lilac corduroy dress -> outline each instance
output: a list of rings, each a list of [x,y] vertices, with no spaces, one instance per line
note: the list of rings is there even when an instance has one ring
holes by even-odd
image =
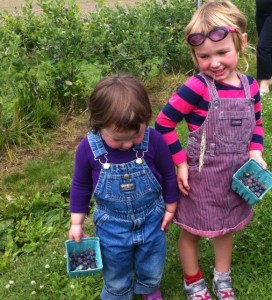
[[[212,238],[229,233],[240,231],[248,225],[252,217],[253,211],[251,206],[231,189],[232,176],[248,159],[249,146],[256,123],[255,119],[254,102],[250,95],[249,83],[245,75],[238,74],[245,91],[245,98],[219,98],[217,92],[215,85],[212,79],[202,74],[208,86],[211,100],[207,118],[199,129],[189,133],[188,139],[187,150],[189,169],[189,183],[190,187],[189,196],[180,199],[174,221],[178,226],[191,233],[203,237]],[[203,166],[200,172],[199,167],[201,152],[201,140],[202,142],[205,135],[205,149],[203,157]]]

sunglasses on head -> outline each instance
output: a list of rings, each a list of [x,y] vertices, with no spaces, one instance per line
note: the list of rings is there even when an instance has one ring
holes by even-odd
[[[212,30],[207,34],[206,35],[201,33],[194,33],[187,36],[186,37],[186,41],[192,46],[198,46],[204,43],[207,37],[208,38],[212,41],[217,42],[223,40],[228,34],[229,33],[235,33],[239,32],[235,28],[227,26],[222,26],[224,27],[218,27]]]

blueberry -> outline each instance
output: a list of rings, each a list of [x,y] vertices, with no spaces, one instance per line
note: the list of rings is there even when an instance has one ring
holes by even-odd
[[[90,266],[92,268],[90,269],[94,269],[98,267],[97,266],[95,262],[92,262]]]
[[[95,261],[95,251],[92,249],[77,253],[73,253],[69,254],[70,268],[71,271],[78,271],[92,269],[97,268]]]
[[[252,191],[258,198],[265,192],[266,188],[266,187],[260,180],[260,176],[256,177],[254,177],[254,172],[248,173],[250,172],[244,172],[242,176],[239,180],[241,183],[245,185],[245,187]]]

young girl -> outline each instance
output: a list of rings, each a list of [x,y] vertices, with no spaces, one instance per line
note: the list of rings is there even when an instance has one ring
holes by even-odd
[[[184,272],[184,289],[188,299],[211,299],[210,295],[198,264],[198,242],[201,237],[213,239],[215,262],[213,284],[213,290],[218,299],[235,299],[230,272],[233,242],[233,233],[242,230],[249,224],[252,217],[252,207],[235,193],[231,189],[232,176],[249,158],[253,158],[266,169],[266,164],[262,157],[263,145],[263,129],[262,125],[260,95],[257,82],[252,77],[243,75],[236,71],[239,53],[243,52],[247,44],[246,19],[239,9],[228,1],[209,1],[201,6],[195,13],[185,30],[187,41],[190,47],[193,59],[202,73],[189,78],[186,82],[172,97],[156,119],[156,129],[162,133],[171,151],[174,162],[177,167],[178,184],[183,196],[179,202],[174,222],[183,229],[179,241],[179,256]],[[187,149],[186,153],[179,142],[175,128],[184,118],[187,123],[189,131]]]
[[[74,176],[72,182],[70,202],[71,220],[71,227],[69,233],[69,239],[74,239],[79,243],[81,238],[87,236],[83,231],[84,220],[89,211],[90,199],[94,197],[96,206],[93,218],[96,228],[96,234],[100,239],[103,265],[104,286],[100,297],[105,300],[128,300],[133,299],[133,294],[142,294],[145,300],[163,300],[159,288],[165,263],[166,249],[165,233],[168,229],[173,219],[179,194],[176,178],[175,168],[167,145],[160,134],[148,126],[152,113],[149,98],[142,84],[132,77],[127,75],[120,75],[107,78],[101,81],[96,87],[90,98],[89,106],[91,130],[80,144],[76,152]]]

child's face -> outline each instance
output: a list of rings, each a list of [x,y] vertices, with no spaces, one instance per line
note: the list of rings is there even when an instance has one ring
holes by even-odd
[[[102,128],[100,132],[103,139],[109,147],[123,151],[127,151],[128,150],[135,145],[141,143],[144,137],[145,130],[146,128],[146,124],[141,124],[139,132],[133,131],[134,130],[126,131],[116,131],[114,125],[111,126],[103,129]]]
[[[195,54],[200,70],[205,74],[213,78],[218,81],[222,81],[231,84],[236,83],[237,79],[236,73],[235,73],[238,62],[238,53],[235,47],[231,34],[228,34],[223,40],[216,42],[206,39],[204,43],[199,46],[194,47]]]

